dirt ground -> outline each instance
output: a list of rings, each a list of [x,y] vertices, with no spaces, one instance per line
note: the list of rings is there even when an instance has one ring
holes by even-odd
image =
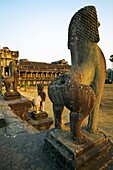
[[[105,84],[104,90],[103,94],[100,108],[99,112],[98,129],[105,133],[113,142],[113,84]],[[23,88],[17,90],[20,92],[20,93],[26,97],[31,100],[35,98],[37,95],[37,91],[36,87],[28,87],[26,91],[25,92]],[[49,99],[47,91],[47,87],[45,87],[44,90],[46,93],[45,112],[46,111],[51,118],[54,119],[52,107],[52,104],[50,100]],[[63,112],[63,121],[64,123],[68,123],[69,121],[69,110],[68,110],[65,108]],[[32,111],[33,107],[32,109],[31,107],[29,111]],[[86,123],[86,120],[85,121]]]

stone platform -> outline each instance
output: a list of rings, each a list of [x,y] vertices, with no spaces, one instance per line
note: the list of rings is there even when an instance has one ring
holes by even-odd
[[[50,128],[50,127],[53,123],[53,121],[48,115],[45,111],[41,111],[40,113],[36,114],[35,112],[31,112],[30,115],[30,120],[27,122],[30,124],[35,128],[40,131],[46,130]]]
[[[32,107],[31,101],[25,97],[21,95],[20,98],[17,99],[7,100],[6,101],[8,105],[9,106],[10,106],[12,111],[22,119],[25,120],[28,118],[28,110],[31,106]]]
[[[3,114],[5,118],[6,122],[6,127],[4,127],[0,128],[0,151],[1,149],[0,158],[0,162],[1,160],[0,166],[0,170],[11,170],[9,169],[16,170],[63,170],[59,164],[56,167],[54,161],[54,160],[49,159],[50,156],[48,156],[47,152],[44,152],[45,143],[45,139],[50,132],[52,131],[48,130],[41,132],[36,131],[33,127],[28,124],[27,125],[22,122],[27,122],[22,120],[17,116],[17,115],[12,112],[10,108],[7,104],[7,101],[6,101],[3,96],[0,100],[0,114]],[[110,150],[111,152],[111,156],[110,154],[111,159],[109,163],[104,165],[104,163],[102,169],[103,170],[113,170],[113,146]],[[105,153],[103,156],[107,156]],[[62,164],[62,159],[60,161]],[[108,136],[109,138],[109,133]],[[54,136],[53,139],[54,141]],[[93,169],[96,170],[98,169]]]
[[[84,144],[80,145],[76,145],[72,139],[71,136],[70,131],[58,130],[59,129],[54,129],[50,131],[49,131],[46,136],[45,138],[44,151],[48,156],[55,165],[56,163],[56,167],[65,170],[82,170],[82,169],[86,170],[90,170],[94,169],[97,170],[105,164],[110,161],[111,157],[111,155],[110,151],[112,147],[112,145],[111,143],[106,137],[103,133],[95,134],[95,135],[88,132],[84,130],[84,134],[87,136],[88,140],[88,142]]]
[[[8,92],[10,93],[6,92],[5,91],[4,96],[5,100],[9,101],[10,100],[20,99],[21,98],[21,94],[17,91],[15,92]]]

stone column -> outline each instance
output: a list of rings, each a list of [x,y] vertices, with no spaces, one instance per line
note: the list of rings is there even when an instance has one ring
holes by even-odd
[[[36,74],[36,80],[38,76],[38,75],[37,71]]]
[[[31,78],[33,78],[33,75],[31,71],[30,79]]]
[[[5,75],[5,67],[3,65],[1,68],[1,74],[4,75]]]

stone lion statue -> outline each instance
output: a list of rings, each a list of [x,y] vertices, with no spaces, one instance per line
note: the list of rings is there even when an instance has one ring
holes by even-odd
[[[45,102],[46,98],[46,94],[45,93],[43,90],[44,90],[44,88],[43,84],[37,84],[37,86],[38,96],[34,99],[32,100],[33,110],[37,113],[39,113],[44,111]]]
[[[86,117],[89,115],[88,126],[91,132],[97,132],[97,124],[99,108],[103,90],[105,80],[106,68],[106,64],[104,56],[101,50],[97,44],[99,41],[99,35],[98,31],[99,23],[97,17],[96,8],[93,6],[87,6],[82,8],[77,12],[75,13],[70,22],[68,32],[68,49],[70,50],[71,56],[72,66],[70,71],[54,79],[49,85],[48,90],[48,94],[53,104],[53,108],[55,119],[55,128],[62,128],[62,114],[64,106],[70,110],[70,125],[71,133],[73,138],[80,143],[83,142],[83,136],[81,132],[81,126],[84,119]]]
[[[4,85],[5,83],[6,92],[9,93],[10,93],[10,88],[12,84],[13,86],[13,91],[16,92],[17,92],[17,87],[19,75],[19,72],[17,66],[16,61],[12,60],[14,61],[10,61],[9,66],[10,76],[6,78],[3,79]]]

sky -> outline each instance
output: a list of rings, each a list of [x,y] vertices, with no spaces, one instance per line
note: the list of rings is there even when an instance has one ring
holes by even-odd
[[[1,20],[0,29],[0,50],[4,47],[8,47],[12,51],[19,51],[19,59],[23,59],[25,58],[31,61],[43,62],[50,63],[59,60],[64,59],[71,64],[71,58],[69,49],[67,48],[68,34],[68,27],[71,19],[74,14],[81,8],[88,5],[94,5],[96,8],[99,22],[101,24],[99,28],[100,41],[98,44],[103,52],[104,53],[107,65],[107,68],[111,68],[111,63],[108,58],[113,54],[113,18],[112,20],[113,14],[113,0],[54,0],[0,0],[0,22]]]

